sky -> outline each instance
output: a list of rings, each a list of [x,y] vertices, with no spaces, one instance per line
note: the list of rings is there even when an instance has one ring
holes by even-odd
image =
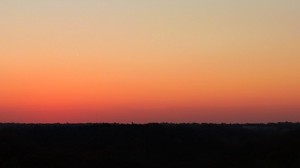
[[[300,120],[300,0],[294,0],[164,0],[67,0],[0,0],[0,122],[48,123],[59,122],[65,123],[90,122],[128,123],[169,122],[181,123],[198,122],[229,123],[276,122],[287,121],[296,122]]]

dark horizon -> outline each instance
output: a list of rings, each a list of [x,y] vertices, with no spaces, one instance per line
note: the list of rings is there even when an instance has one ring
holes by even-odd
[[[37,168],[41,167],[48,168],[59,168],[72,167],[76,168],[97,167],[121,167],[130,168],[134,167],[153,168],[169,167],[176,168],[188,167],[191,168],[207,167],[212,168],[270,168],[298,168],[300,165],[300,123],[249,124],[172,124],[168,123],[130,124],[97,124],[0,124],[0,167],[11,168]]]

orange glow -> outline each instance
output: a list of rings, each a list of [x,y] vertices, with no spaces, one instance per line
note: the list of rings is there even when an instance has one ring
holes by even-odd
[[[164,2],[156,1],[146,2],[134,1],[126,3],[120,0],[100,2],[89,0],[84,2],[64,0],[60,1],[5,1],[0,2],[0,19],[2,23],[0,29],[0,122],[251,122],[300,121],[300,53],[299,2],[292,2],[254,1],[249,4],[237,1],[226,4],[220,0],[205,4],[198,2],[168,1]]]

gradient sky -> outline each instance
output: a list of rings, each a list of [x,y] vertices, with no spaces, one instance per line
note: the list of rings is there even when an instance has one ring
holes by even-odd
[[[258,122],[300,121],[300,0],[294,0],[159,0],[0,0],[0,122],[136,122],[140,123],[151,122]]]

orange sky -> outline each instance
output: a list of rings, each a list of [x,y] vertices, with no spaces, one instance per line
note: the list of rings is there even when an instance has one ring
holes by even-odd
[[[0,6],[0,122],[163,122],[255,122],[300,121],[300,1],[288,0],[255,0],[248,2],[233,0],[226,2],[219,0],[208,1],[202,0],[155,0],[151,1],[137,0],[100,0],[46,0],[42,1],[30,0],[2,0]]]

